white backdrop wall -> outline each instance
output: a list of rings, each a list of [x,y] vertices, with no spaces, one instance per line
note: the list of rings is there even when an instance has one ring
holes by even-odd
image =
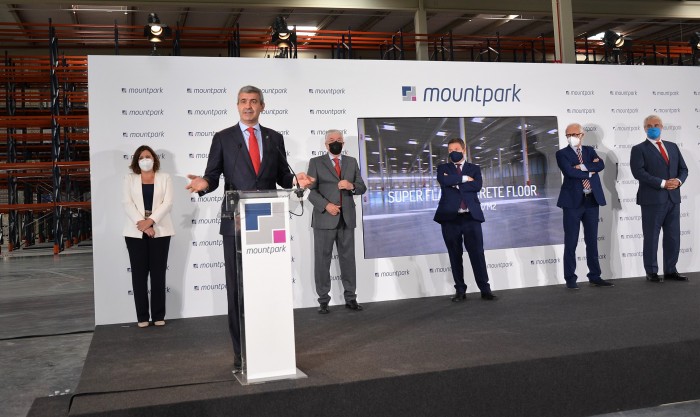
[[[238,58],[90,56],[89,65],[90,140],[96,324],[105,324],[135,321],[128,256],[121,232],[124,220],[121,204],[121,185],[134,150],[143,143],[153,147],[161,158],[161,170],[172,175],[175,193],[172,215],[177,231],[171,242],[167,280],[167,318],[174,318],[226,314],[223,246],[217,227],[222,189],[200,198],[185,191],[186,174],[203,174],[213,133],[237,123],[236,94],[241,86],[251,84],[264,89],[266,108],[260,123],[283,133],[290,163],[297,172],[306,170],[309,158],[325,152],[324,134],[327,129],[342,129],[346,134],[346,149],[351,156],[359,157],[357,118],[383,117],[550,116],[557,116],[560,133],[569,122],[580,122],[586,127],[586,144],[593,145],[607,164],[602,179],[609,204],[601,209],[599,235],[600,258],[605,278],[643,276],[640,209],[635,203],[637,185],[629,170],[629,148],[643,140],[642,119],[651,112],[661,115],[665,124],[664,138],[679,143],[691,175],[682,187],[680,271],[700,271],[700,258],[692,256],[698,243],[697,176],[700,158],[700,85],[696,82],[699,68],[581,65],[320,60],[285,60]],[[453,290],[447,254],[371,259],[364,259],[362,225],[356,231],[358,299],[364,302],[450,294]],[[486,251],[486,258],[494,291],[563,283],[562,245]],[[310,205],[307,201],[304,216],[291,219],[294,307],[315,306]],[[502,101],[430,101],[425,89],[478,88],[513,89]],[[343,303],[338,265],[332,262],[333,303]],[[585,249],[582,243],[578,247],[578,275],[585,278]],[[472,292],[475,288],[469,267],[465,276]],[[299,204],[292,201],[290,208],[299,212]]]

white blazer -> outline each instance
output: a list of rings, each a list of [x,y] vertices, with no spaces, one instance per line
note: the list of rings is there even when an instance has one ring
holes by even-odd
[[[155,231],[155,238],[175,235],[173,223],[170,213],[173,203],[173,196],[172,183],[169,175],[165,173],[156,172],[154,182],[154,193],[151,218],[155,223],[153,227]],[[146,218],[143,198],[141,177],[140,174],[130,173],[124,177],[122,202],[126,214],[126,218],[123,230],[123,235],[127,237],[139,238],[143,238],[143,232],[139,231],[136,225],[137,222]]]

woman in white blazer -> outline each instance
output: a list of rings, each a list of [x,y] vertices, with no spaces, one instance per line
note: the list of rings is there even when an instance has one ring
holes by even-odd
[[[131,268],[133,293],[139,327],[148,327],[150,317],[156,326],[165,326],[165,313],[166,273],[170,239],[175,233],[170,213],[172,206],[173,193],[171,180],[168,174],[158,172],[160,165],[158,155],[148,146],[142,145],[134,152],[130,166],[132,173],[127,174],[124,179],[122,202],[126,213],[126,220],[123,230],[129,255]],[[148,281],[149,273],[151,281],[150,314],[149,308]]]

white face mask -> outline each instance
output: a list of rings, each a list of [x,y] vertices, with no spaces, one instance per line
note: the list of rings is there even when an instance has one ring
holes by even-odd
[[[147,172],[152,170],[154,165],[154,160],[150,158],[143,158],[145,159],[140,159],[138,162],[140,169]]]
[[[573,136],[566,139],[571,146],[575,147],[577,147],[580,145],[581,141],[581,139]]]

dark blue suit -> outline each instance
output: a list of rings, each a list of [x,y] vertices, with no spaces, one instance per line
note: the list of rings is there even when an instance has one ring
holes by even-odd
[[[214,191],[219,186],[220,174],[224,174],[225,190],[242,190],[246,191],[257,190],[276,189],[276,185],[286,188],[292,188],[293,176],[287,165],[283,136],[274,130],[260,126],[262,141],[262,158],[259,173],[255,174],[251,159],[240,126],[237,124],[216,133],[213,138],[204,177],[208,182],[209,188],[200,195]],[[229,328],[235,354],[241,356],[241,349],[235,234],[235,226],[232,219],[221,219],[220,232],[223,236],[228,306],[228,316]]]
[[[642,228],[644,237],[643,248],[643,260],[646,273],[651,274],[658,273],[657,252],[658,248],[659,232],[663,228],[663,250],[664,274],[672,274],[677,272],[676,265],[679,256],[680,242],[680,208],[681,198],[680,187],[673,190],[667,190],[661,187],[662,180],[676,178],[685,183],[688,173],[687,167],[677,145],[673,142],[663,141],[670,163],[666,163],[657,146],[649,140],[645,140],[631,149],[630,162],[631,173],[640,182],[637,194],[637,204],[641,206],[642,222]]]
[[[581,146],[582,161],[588,171],[583,171],[574,167],[580,164],[577,153],[570,145],[556,152],[557,163],[564,177],[559,196],[557,206],[563,208],[563,225],[565,234],[564,251],[564,276],[568,284],[572,285],[577,281],[576,268],[576,257],[575,253],[578,241],[580,225],[583,224],[585,242],[589,281],[594,282],[601,280],[601,269],[599,264],[597,239],[599,216],[599,207],[606,204],[599,173],[604,169],[604,162],[597,155],[593,147],[587,146]],[[584,192],[583,179],[588,179],[591,187],[591,192],[588,196]]]
[[[485,221],[478,197],[478,193],[482,187],[482,178],[480,169],[477,165],[466,163],[462,166],[462,171],[458,172],[456,165],[452,163],[438,165],[437,174],[437,180],[441,187],[441,197],[433,220],[441,224],[443,238],[447,248],[456,289],[457,293],[465,293],[467,288],[464,280],[463,257],[463,246],[467,250],[477,285],[483,295],[491,293],[485,259],[481,223]],[[459,215],[460,206],[463,200],[470,212]],[[470,176],[475,181],[462,182],[463,176]]]

